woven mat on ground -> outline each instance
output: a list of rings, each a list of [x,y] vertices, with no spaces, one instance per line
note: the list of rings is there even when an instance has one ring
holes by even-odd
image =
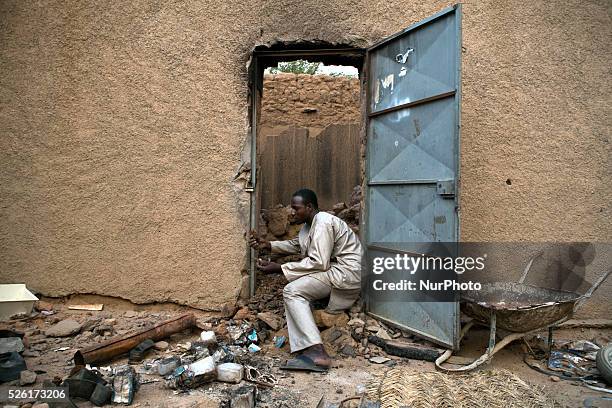
[[[367,387],[367,395],[368,399],[381,402],[381,408],[398,408],[402,407],[419,408],[464,408],[528,407],[549,408],[559,407],[550,396],[545,393],[542,387],[529,385],[511,372],[505,370],[483,371],[466,374],[447,374],[439,372],[431,372],[412,374],[400,368],[396,368],[375,376]]]

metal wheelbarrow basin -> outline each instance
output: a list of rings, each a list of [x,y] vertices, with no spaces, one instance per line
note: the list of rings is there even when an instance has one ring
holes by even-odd
[[[575,293],[538,287],[522,283],[508,282],[496,282],[482,285],[481,291],[471,291],[462,293],[461,298],[462,304],[461,310],[467,315],[482,323],[488,324],[493,310],[496,315],[496,327],[512,332],[527,332],[547,326],[572,315],[576,303],[581,300],[582,296]]]
[[[523,283],[533,261],[533,258],[527,266],[519,282],[496,282],[482,284],[481,290],[475,291],[466,291],[461,294],[461,311],[473,319],[462,328],[459,341],[476,322],[490,327],[488,348],[484,354],[470,364],[459,368],[442,367],[441,364],[450,358],[452,350],[447,351],[434,362],[437,368],[444,371],[469,371],[489,360],[495,353],[513,341],[521,338],[531,333],[545,329],[549,329],[549,348],[552,343],[552,327],[570,318],[575,312],[593,293],[612,272],[608,271],[601,276],[584,295],[570,292],[537,287]],[[511,333],[504,337],[496,344],[496,331],[498,327]]]

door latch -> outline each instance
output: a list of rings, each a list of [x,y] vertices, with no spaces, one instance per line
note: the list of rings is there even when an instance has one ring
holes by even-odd
[[[454,198],[455,196],[455,181],[451,179],[452,180],[440,180],[438,181],[436,186],[437,194],[438,194],[444,198]]]

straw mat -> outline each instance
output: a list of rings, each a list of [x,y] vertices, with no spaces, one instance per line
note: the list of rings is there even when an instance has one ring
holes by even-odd
[[[526,408],[555,408],[560,406],[538,386],[530,385],[507,370],[480,371],[467,374],[447,374],[439,372],[411,373],[407,369],[395,368],[383,373],[377,374],[367,386],[367,395],[368,399],[381,402],[381,408],[398,408],[402,407],[419,408],[468,408],[511,408],[515,407]]]

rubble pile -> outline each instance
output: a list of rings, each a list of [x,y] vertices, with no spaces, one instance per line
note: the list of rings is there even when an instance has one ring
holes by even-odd
[[[280,204],[271,209],[262,209],[260,215],[259,232],[261,236],[270,241],[277,240],[284,240],[291,239],[297,236],[303,224],[291,224],[291,207]]]
[[[270,209],[262,209],[260,214],[259,231],[260,236],[270,241],[277,240],[288,240],[296,237],[303,224],[291,224],[291,207],[280,204],[274,208]],[[359,224],[361,209],[362,191],[361,186],[355,186],[347,203],[343,202],[339,202],[330,209],[322,209],[342,219],[357,233],[359,232]],[[301,259],[296,255],[288,257],[284,257],[276,261],[282,263]]]
[[[201,391],[203,387],[212,387],[209,392],[220,401],[220,407],[240,406],[244,402],[259,407],[274,406],[270,391],[278,381],[271,371],[281,362],[264,355],[262,348],[279,348],[287,345],[286,336],[275,336],[275,332],[284,328],[285,322],[282,317],[270,311],[257,313],[249,311],[241,319],[208,317],[192,320],[206,329],[194,333],[189,329],[169,335],[165,340],[146,339],[128,352],[104,362],[86,364],[78,362],[75,352],[87,355],[87,350],[93,347],[117,343],[147,328],[159,325],[159,319],[172,318],[172,314],[130,311],[113,316],[107,312],[70,313],[69,317],[62,319],[60,310],[42,314],[40,309],[30,315],[13,319],[0,327],[0,350],[8,356],[2,369],[9,367],[0,382],[10,385],[51,386],[67,387],[71,398],[89,401],[97,406],[112,404],[131,405],[138,394],[148,384],[157,383],[180,394]],[[282,398],[287,404],[296,406],[290,395]],[[33,400],[22,406],[32,407],[39,401]]]
[[[343,220],[357,233],[359,232],[359,227],[361,208],[361,203],[363,196],[361,186],[355,186],[349,199],[348,203],[341,202],[334,205],[330,212]]]
[[[248,407],[263,407],[300,406],[290,387],[276,387],[279,381],[296,375],[278,368],[289,355],[289,341],[282,305],[282,276],[266,275],[267,281],[258,287],[257,295],[250,301],[243,302],[232,317],[208,316],[196,318],[190,313],[177,317],[170,313],[140,312],[131,311],[110,313],[105,311],[76,313],[39,308],[37,313],[12,320],[0,328],[0,349],[3,360],[0,381],[8,385],[37,387],[51,385],[68,387],[71,395],[100,406],[111,404],[129,405],[137,401],[138,395],[154,388],[179,396],[205,395],[218,400],[221,408],[243,403]],[[358,303],[346,312],[331,314],[316,306],[325,307],[325,300],[313,304],[315,321],[320,329],[324,345],[337,366],[370,363],[374,369],[377,365],[395,366],[404,358],[432,361],[444,351],[423,340],[416,339],[410,334],[389,326],[366,315]],[[114,344],[158,326],[175,321],[184,316],[192,316],[191,329],[182,328],[162,338],[141,339],[122,354],[102,362],[78,364],[75,352],[87,354],[87,348]],[[568,351],[583,348],[585,358],[592,360],[593,352],[598,346],[586,341],[568,346]],[[568,365],[569,354],[551,353],[550,369]],[[610,339],[600,334],[595,343],[607,343]],[[33,400],[21,406],[30,407],[39,401]]]
[[[255,295],[247,301],[239,301],[238,305],[242,307],[235,318],[239,318],[244,314],[256,314],[262,312],[270,312],[275,313],[280,316],[284,316],[284,306],[282,294],[283,289],[287,282],[284,276],[276,274],[262,274],[258,276],[258,287]]]

